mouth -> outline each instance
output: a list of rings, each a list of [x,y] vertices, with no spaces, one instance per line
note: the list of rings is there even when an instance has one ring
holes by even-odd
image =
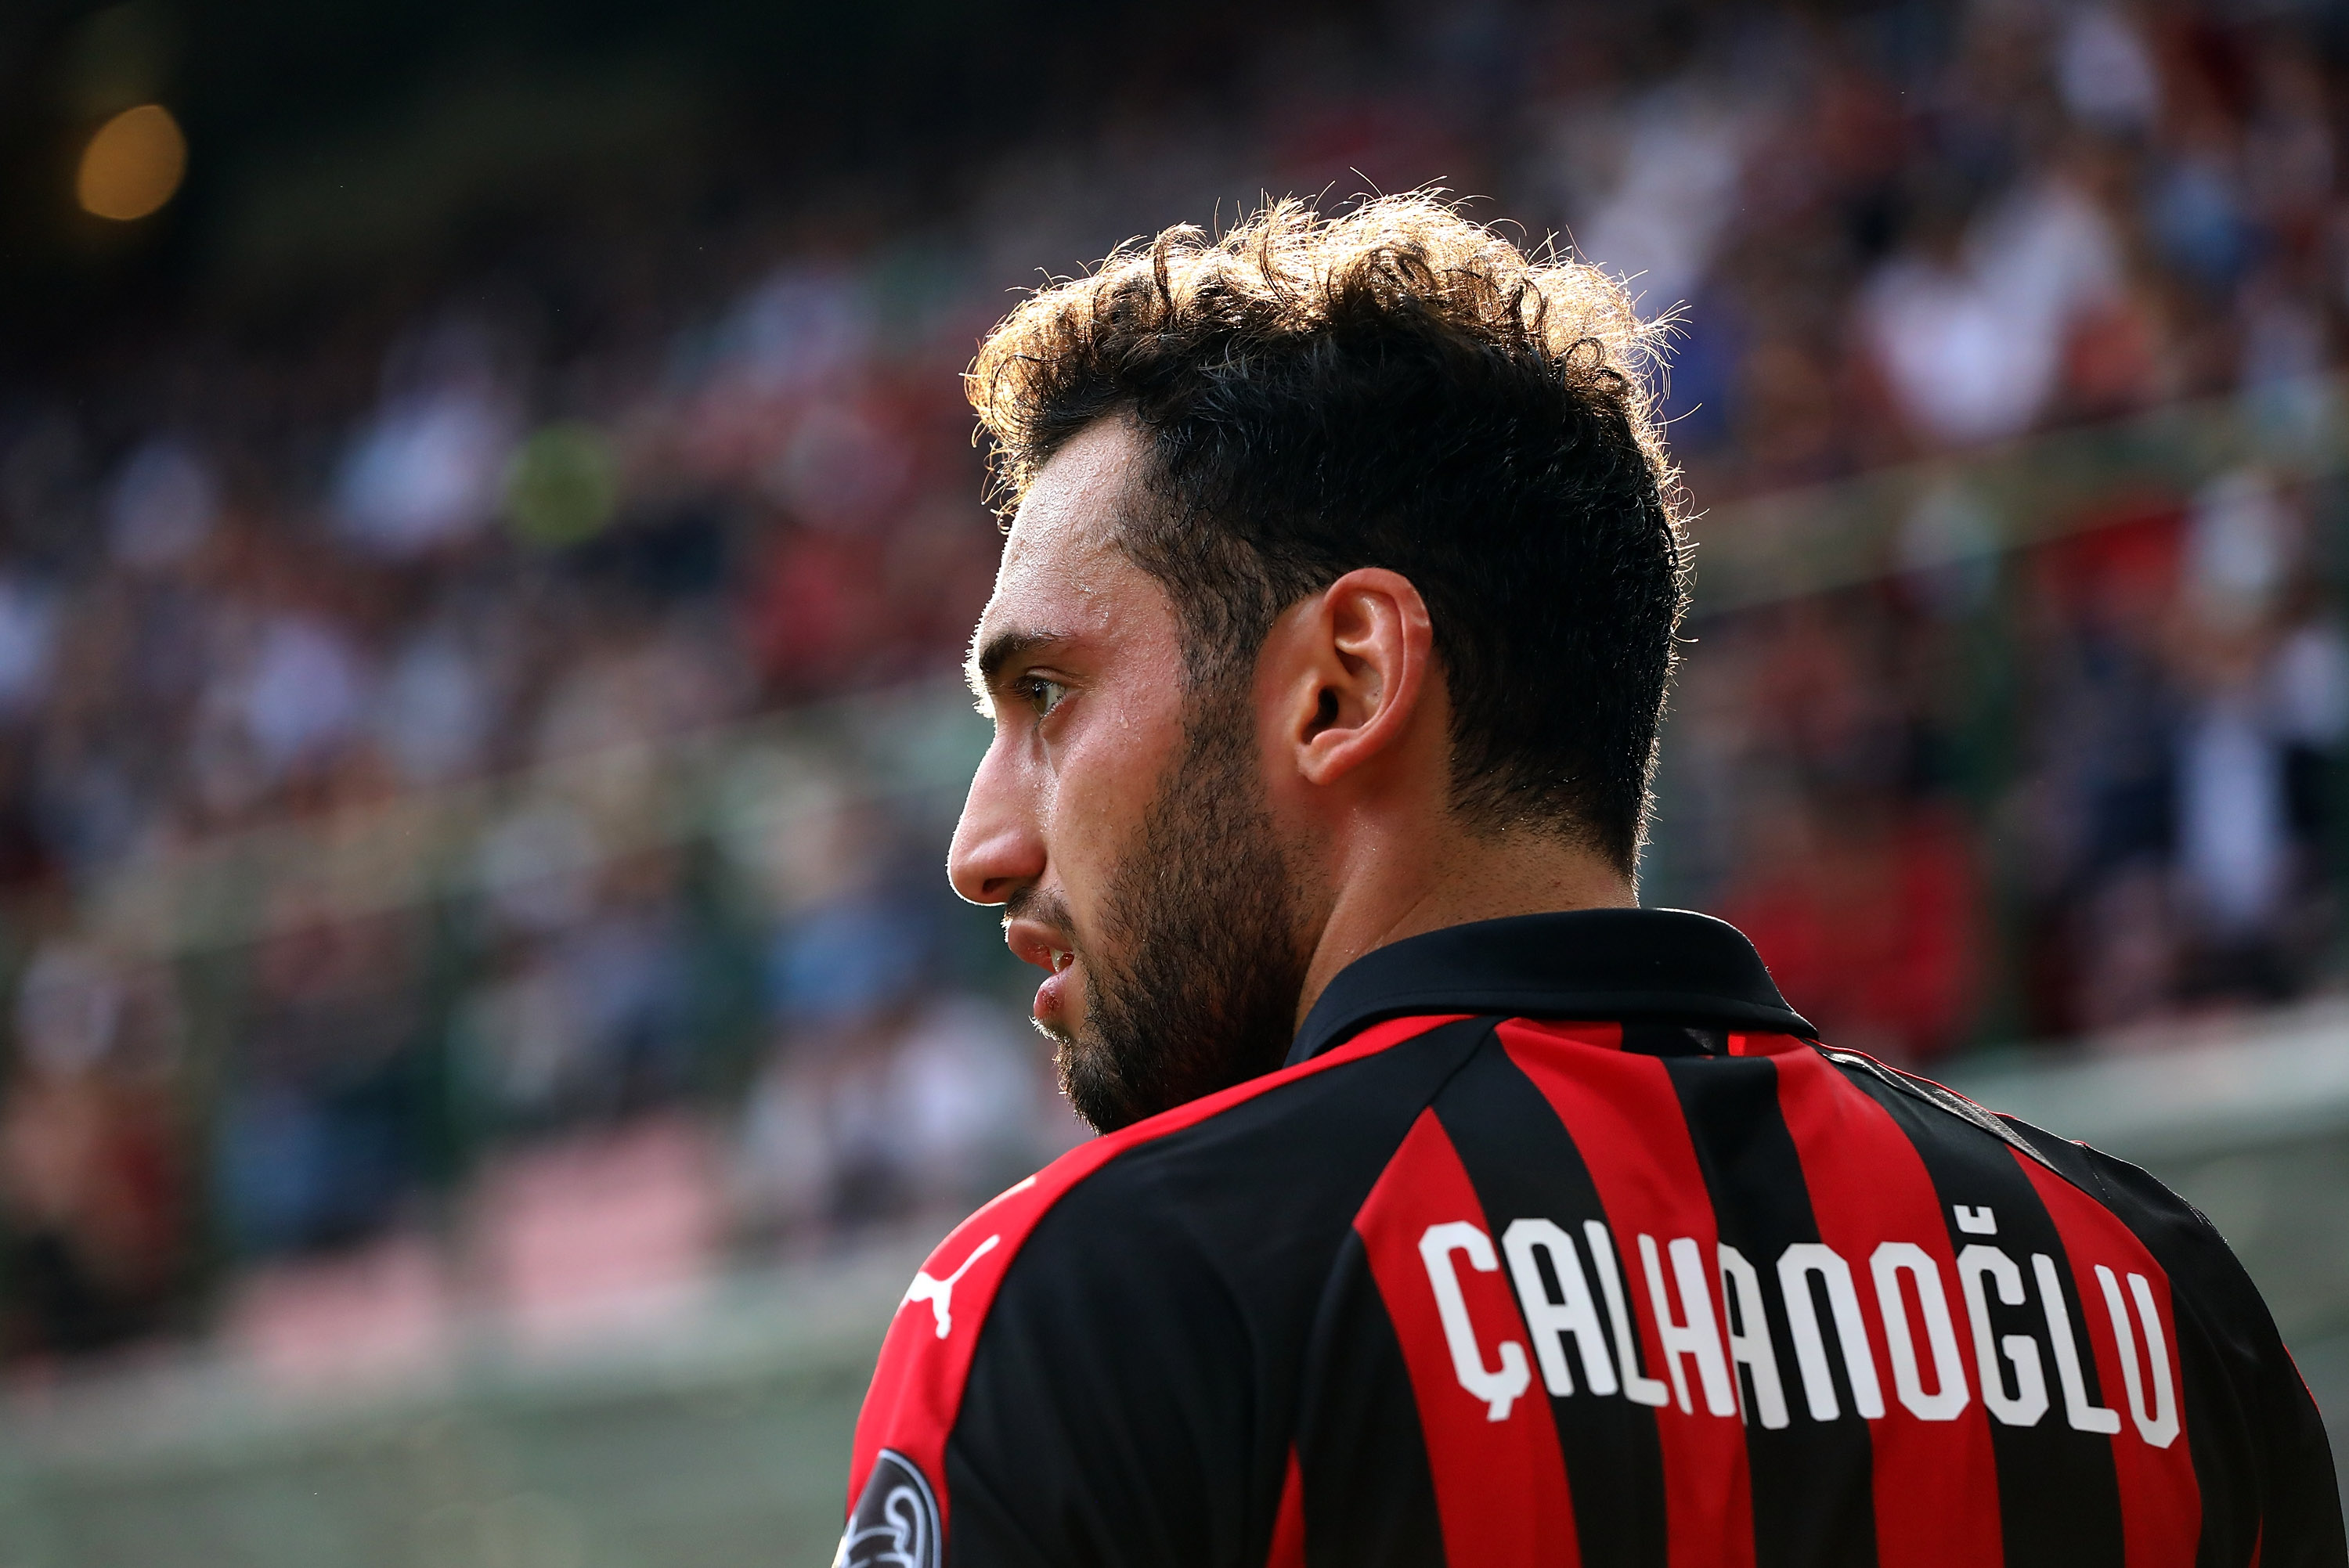
[[[1055,1036],[1068,1032],[1070,1006],[1069,987],[1076,977],[1077,957],[1070,934],[1037,920],[1018,918],[1005,921],[1006,944],[1017,958],[1047,971],[1045,979],[1038,985],[1030,1014],[1039,1026]]]

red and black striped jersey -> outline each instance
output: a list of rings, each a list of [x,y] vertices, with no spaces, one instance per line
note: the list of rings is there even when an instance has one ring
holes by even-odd
[[[1526,917],[1434,932],[1373,953],[1340,975],[1313,1010],[1284,1069],[1088,1143],[971,1215],[918,1273],[890,1329],[855,1439],[842,1565],[1169,1564],[1169,1568],[1578,1563],[1647,1567],[2344,1563],[2342,1517],[2325,1433],[2255,1288],[2206,1220],[2141,1171],[1817,1040],[1733,928],[1688,913],[1611,911]]]

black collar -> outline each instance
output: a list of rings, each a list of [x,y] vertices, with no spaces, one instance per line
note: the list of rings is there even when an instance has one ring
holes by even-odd
[[[1450,927],[1405,939],[1360,957],[1333,978],[1307,1016],[1287,1059],[1291,1065],[1311,1058],[1381,1018],[1433,1012],[1585,1020],[1648,1020],[1815,1037],[1811,1026],[1785,1004],[1752,944],[1734,927],[1712,917],[1684,911],[1608,909],[1526,915]]]

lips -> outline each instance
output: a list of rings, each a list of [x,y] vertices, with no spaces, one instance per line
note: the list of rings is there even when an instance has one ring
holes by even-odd
[[[1064,965],[1061,970],[1048,976],[1038,985],[1031,1006],[1031,1015],[1037,1023],[1056,1033],[1065,1029],[1062,1016],[1066,1003],[1064,993],[1068,971]]]
[[[1077,963],[1072,944],[1067,934],[1055,926],[1031,918],[1013,918],[1004,923],[1007,944],[1017,958],[1048,971],[1046,978],[1039,985],[1031,1010],[1036,1022],[1053,1031],[1064,1027],[1062,1016],[1067,1005],[1066,992]]]

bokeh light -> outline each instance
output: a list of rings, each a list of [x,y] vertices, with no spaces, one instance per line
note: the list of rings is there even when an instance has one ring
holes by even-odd
[[[80,206],[92,215],[120,222],[135,221],[153,213],[170,201],[184,178],[188,148],[181,129],[168,109],[159,104],[146,104],[120,112],[99,128],[84,150],[78,170],[77,193]]]

